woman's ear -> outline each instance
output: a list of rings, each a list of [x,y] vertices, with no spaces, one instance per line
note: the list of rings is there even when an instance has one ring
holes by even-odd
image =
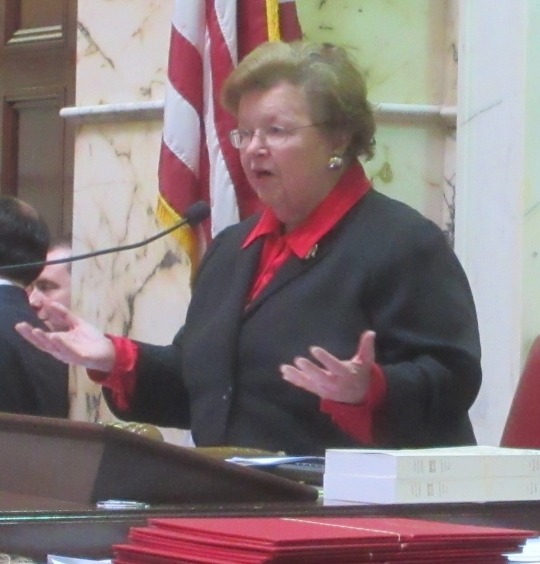
[[[333,154],[338,155],[342,157],[345,155],[346,151],[349,146],[352,137],[350,133],[344,132],[334,132],[332,135],[333,142],[332,145],[333,150]]]

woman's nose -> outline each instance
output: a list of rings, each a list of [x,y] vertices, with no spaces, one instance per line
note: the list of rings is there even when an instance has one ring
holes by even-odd
[[[248,144],[245,149],[246,152],[257,153],[268,150],[265,140],[264,136],[258,132],[254,132],[250,139]]]

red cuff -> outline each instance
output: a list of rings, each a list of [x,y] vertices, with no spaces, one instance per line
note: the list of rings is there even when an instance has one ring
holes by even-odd
[[[373,364],[371,372],[371,381],[369,389],[364,400],[358,404],[351,404],[329,400],[325,399],[321,400],[320,409],[323,413],[329,414],[334,422],[344,431],[355,439],[366,445],[373,446],[373,416],[375,411],[382,403],[386,395],[386,379],[383,371],[378,364]]]
[[[120,337],[106,334],[106,335],[112,342],[115,349],[115,362],[110,373],[105,373],[97,370],[87,369],[87,373],[91,380],[101,385],[110,389],[112,393],[112,401],[115,407],[121,411],[125,411],[129,409],[136,382],[136,374],[135,367],[139,354],[139,347],[135,342],[125,337]]]

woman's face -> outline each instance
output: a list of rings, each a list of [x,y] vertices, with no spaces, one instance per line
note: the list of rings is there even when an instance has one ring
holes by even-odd
[[[262,202],[270,207],[289,230],[300,224],[326,196],[338,180],[340,174],[327,168],[329,159],[337,150],[346,148],[322,133],[323,129],[316,127],[305,127],[313,124],[305,96],[300,87],[284,82],[267,90],[249,92],[243,95],[240,101],[238,115],[238,128],[254,133],[246,147],[240,149],[241,162],[249,182]],[[272,134],[265,138],[264,132],[273,128],[287,129],[298,128],[281,135],[277,143]]]

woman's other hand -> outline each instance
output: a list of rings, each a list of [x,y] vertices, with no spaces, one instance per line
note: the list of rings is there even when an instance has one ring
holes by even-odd
[[[48,332],[24,322],[16,324],[15,328],[19,334],[39,349],[66,363],[79,365],[104,372],[111,372],[115,359],[115,351],[112,342],[102,333],[89,323],[74,315],[66,308],[55,301],[50,306],[51,314],[67,328],[65,331]]]
[[[375,331],[366,331],[361,335],[357,352],[352,359],[345,361],[339,360],[321,347],[312,347],[310,351],[317,364],[307,358],[299,357],[294,360],[294,365],[284,365],[280,367],[283,378],[293,384],[315,394],[321,398],[344,403],[356,404],[363,401],[369,389],[371,378],[371,371],[375,355]]]

